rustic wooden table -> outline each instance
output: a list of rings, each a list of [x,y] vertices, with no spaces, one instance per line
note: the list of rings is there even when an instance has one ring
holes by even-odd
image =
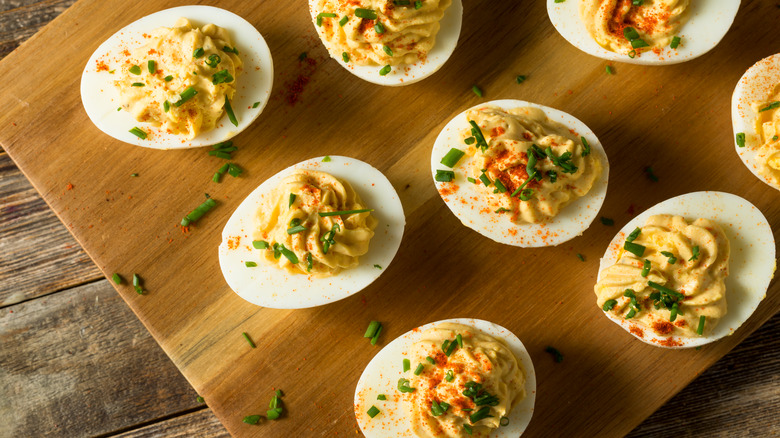
[[[8,157],[0,149],[0,346],[0,419],[0,437],[47,436],[227,436],[227,432],[206,405],[196,402],[197,395],[63,226]],[[635,429],[629,436],[635,437],[679,434],[683,436],[768,436],[780,434],[776,419],[780,411],[780,387],[778,383],[780,360],[780,315],[777,315]],[[5,56],[75,1],[71,0],[0,0],[0,58]]]

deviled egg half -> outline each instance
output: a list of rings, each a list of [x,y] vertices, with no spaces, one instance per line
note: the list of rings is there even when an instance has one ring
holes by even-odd
[[[419,81],[438,71],[450,57],[457,45],[461,29],[463,9],[461,0],[404,0],[400,1],[384,0],[309,0],[309,8],[314,25],[330,56],[351,73],[365,80],[376,84],[390,86],[408,85]]]
[[[740,0],[658,0],[639,2],[628,0],[571,0],[565,1],[547,0],[548,15],[556,30],[572,45],[589,54],[606,60],[648,65],[674,64],[697,58],[715,47],[725,35],[731,26],[740,5]]]
[[[230,139],[248,127],[261,113],[270,95],[273,79],[273,65],[270,50],[260,33],[246,20],[228,11],[210,6],[182,6],[161,11],[142,18],[121,29],[100,45],[91,56],[82,74],[81,85],[82,102],[90,119],[103,132],[126,143],[157,149],[177,149],[211,145]]]
[[[429,323],[406,333],[385,346],[367,365],[356,386],[354,401],[354,410],[359,427],[366,438],[447,436],[454,437],[483,436],[514,438],[520,436],[528,425],[533,414],[536,391],[536,376],[530,356],[521,341],[507,329],[485,320],[460,318]]]
[[[497,242],[522,247],[537,247],[558,245],[583,233],[597,216],[606,195],[609,167],[606,153],[596,136],[581,121],[559,110],[519,100],[498,100],[474,106],[453,118],[444,128],[435,141],[431,156],[431,171],[437,190],[446,204],[464,225]]]
[[[331,156],[310,159],[294,165],[269,178],[241,202],[224,227],[219,252],[220,268],[230,288],[247,301],[264,307],[290,309],[314,307],[345,298],[365,288],[388,268],[400,245],[405,224],[404,213],[396,191],[384,175],[367,163],[349,157]]]
[[[763,299],[776,268],[774,236],[766,219],[756,207],[741,197],[723,192],[694,192],[666,200],[640,214],[623,227],[611,242],[600,263],[597,283],[594,288],[598,305],[609,318],[637,338],[652,345],[670,348],[688,348],[710,343],[735,332],[752,314]]]
[[[732,97],[732,121],[737,154],[750,171],[761,180],[775,189],[780,190],[780,54],[775,54],[759,61],[747,70],[737,84]]]

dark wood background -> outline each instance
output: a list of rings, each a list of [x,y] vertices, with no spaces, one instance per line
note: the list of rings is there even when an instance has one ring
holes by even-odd
[[[0,436],[224,436],[228,434],[206,406],[195,401],[196,394],[92,262],[4,153],[0,151],[0,389]],[[776,418],[780,410],[780,389],[777,384],[780,361],[780,319],[778,314],[628,435],[634,437],[680,434],[684,436],[767,436],[779,433]],[[0,58],[7,54],[70,5],[74,1],[0,1]]]

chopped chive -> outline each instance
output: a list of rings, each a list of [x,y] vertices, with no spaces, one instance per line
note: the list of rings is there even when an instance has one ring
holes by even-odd
[[[465,152],[455,148],[451,148],[449,152],[441,159],[440,163],[448,167],[453,168],[457,163],[465,154]]]
[[[188,223],[194,222],[201,218],[205,213],[212,209],[216,205],[216,201],[210,198],[205,201],[199,206],[185,216],[182,220],[182,226],[190,225]]]
[[[760,108],[758,112],[762,112],[774,109],[780,107],[780,101],[775,101],[762,108]]]
[[[256,240],[252,242],[253,247],[256,249],[267,249],[269,246],[268,242],[260,240]]]
[[[335,216],[351,214],[356,214],[360,213],[371,212],[375,210],[373,209],[359,209],[357,210],[336,211],[328,212],[320,212],[317,214],[321,217]]]
[[[472,427],[468,424],[463,423],[465,424],[462,425],[464,430],[467,434],[472,435],[473,433]],[[556,0],[556,2],[560,2],[557,0]],[[559,0],[562,1],[565,1],[563,0]]]
[[[477,145],[484,152],[488,147],[487,141],[486,141],[481,129],[475,121],[469,119],[469,123],[472,127],[471,132],[474,137],[475,137]]]
[[[660,253],[668,258],[667,262],[670,264],[675,264],[677,260],[673,253],[665,251],[661,251]]]
[[[141,129],[137,127],[134,127],[128,131],[134,135],[143,140],[147,139],[147,133]]]
[[[428,356],[426,356],[426,360],[430,363],[432,364],[436,364],[436,362],[432,357]]]
[[[490,411],[490,406],[484,406],[477,411],[469,415],[469,420],[471,424],[473,424],[485,418],[492,417],[489,413]]]
[[[458,345],[456,341],[451,341],[447,348],[445,352],[445,355],[448,357],[453,353],[455,349]]]
[[[376,344],[378,341],[379,336],[383,329],[383,327],[381,324],[378,329],[374,335],[371,339],[370,343],[372,344],[370,345],[376,345]]]
[[[236,177],[238,177],[243,171],[238,165],[230,163],[228,168],[228,172],[231,176]]]
[[[511,212],[511,210],[503,207],[500,207],[493,212],[497,213],[500,213]]]
[[[746,141],[746,137],[744,132],[742,132],[736,134],[736,142],[739,147],[745,147]]]
[[[153,60],[148,60],[147,65],[148,70],[150,74],[154,74],[156,71],[156,62]]]
[[[224,106],[227,114],[230,121],[234,126],[238,126],[238,122],[236,117],[234,113],[229,100],[227,96],[225,97]]]
[[[699,246],[693,246],[692,249],[692,257],[687,261],[693,261],[697,260],[700,254],[700,251]]]
[[[548,177],[550,178],[550,182],[554,184],[557,180],[557,172],[553,171],[555,170],[551,170],[547,172]]]
[[[701,315],[699,319],[699,323],[696,332],[698,335],[702,335],[705,323],[706,317],[703,315]]]
[[[409,380],[404,378],[400,378],[398,382],[398,390],[403,393],[410,393],[415,391],[416,389],[409,386],[410,381]]]
[[[278,419],[283,411],[282,407],[277,407],[266,411],[267,418],[270,420],[274,420]]]
[[[637,313],[635,309],[631,308],[627,314],[626,315],[624,319],[629,319],[633,318],[636,314]]]
[[[385,29],[383,24],[381,22],[377,21],[374,26],[374,29],[377,34],[383,34],[385,33]]]
[[[637,239],[641,232],[641,228],[637,227],[627,236],[626,241],[627,242],[632,242]]]
[[[648,280],[648,286],[659,291],[668,295],[673,296],[679,299],[684,299],[684,294],[673,290],[654,282]]]
[[[141,73],[141,67],[137,65],[134,65],[129,68],[129,72],[136,75],[140,75]]]
[[[780,138],[778,135],[774,135],[771,139],[773,141],[777,141],[778,139],[779,138]]]
[[[230,163],[225,163],[219,168],[217,172],[220,174],[224,174],[225,173],[229,170],[230,166]]]
[[[612,226],[614,225],[614,221],[613,219],[602,216],[600,218],[602,224],[608,226]]]
[[[137,173],[133,173],[129,176],[133,177],[137,177],[140,175]]]
[[[632,50],[628,52],[628,54],[629,58],[633,59],[636,55],[636,51],[634,50]]]
[[[471,137],[464,138],[464,143],[468,145],[469,145],[473,144],[476,140],[472,135]]]
[[[544,351],[552,355],[553,355],[554,361],[557,363],[561,363],[563,360],[563,356],[561,352],[557,349],[556,348],[551,346],[547,346]]]
[[[614,75],[614,70],[612,66],[607,64],[606,69],[607,74],[612,75]]]
[[[167,75],[169,76],[164,77],[164,81],[166,82],[170,82],[174,77],[171,75]]]
[[[606,312],[607,311],[611,310],[617,303],[617,301],[613,299],[606,301],[602,307],[602,310]]]
[[[473,184],[477,184],[476,183],[477,180],[471,177],[467,177],[467,181]]]
[[[499,422],[500,426],[502,426],[504,427],[509,425],[510,421],[511,420],[507,417],[501,417],[500,421]]]
[[[415,10],[418,10],[422,8],[422,1],[420,0],[416,0],[414,4]]]
[[[453,370],[448,370],[444,378],[446,381],[451,382],[454,380],[454,375]]]
[[[202,57],[205,53],[204,49],[201,47],[194,50],[193,55],[194,58],[198,58]]]
[[[350,60],[349,54],[347,52],[343,52],[342,54],[342,58],[345,63],[348,63]]]
[[[292,251],[286,248],[285,246],[280,244],[279,249],[282,255],[286,257],[292,264],[298,264],[299,260],[296,254]]]
[[[307,272],[311,272],[311,271],[313,267],[313,258],[311,252],[308,252],[307,255]]]
[[[580,261],[585,262],[585,258],[581,253],[577,253],[576,255]]]
[[[383,76],[387,75],[391,70],[391,66],[389,65],[385,65],[379,72],[380,75]]]
[[[251,415],[243,418],[243,422],[248,424],[255,425],[260,421],[261,417],[260,415]]]
[[[131,86],[136,87],[144,87],[145,85],[144,83],[140,82],[134,82],[136,83],[132,83]]]
[[[479,179],[485,186],[486,187],[490,186],[492,183],[487,175],[483,172],[480,176]]]
[[[583,151],[581,154],[582,158],[590,154],[591,153],[591,149],[589,144],[587,140],[582,136],[581,135],[581,140],[583,147]]]
[[[623,30],[624,37],[630,41],[632,41],[640,38],[640,37],[639,33],[635,30],[635,28],[628,26],[630,27],[625,27]]]
[[[516,82],[519,84],[523,83],[526,80],[527,76],[523,75],[520,75],[516,76]]]
[[[472,88],[472,92],[479,97],[483,97],[483,92],[477,85],[473,85]]]
[[[201,396],[197,396],[196,398],[196,402],[200,403],[204,403],[205,401],[203,397]]]
[[[367,413],[369,416],[369,417],[373,418],[380,413],[380,411],[377,407],[372,405],[367,412]]]
[[[292,235],[306,230],[307,228],[304,226],[300,225],[296,225],[296,226],[289,228],[286,230],[287,234]]]
[[[260,102],[258,101],[256,102],[254,102],[252,106],[252,108],[257,108],[260,104]]]
[[[643,4],[643,0],[632,0],[632,4],[637,6],[641,6]]]
[[[339,22],[339,26],[342,27],[349,21],[349,17],[345,15]]]
[[[322,162],[331,162],[332,160],[329,156],[325,156],[322,160]]]
[[[206,60],[206,64],[210,67],[214,68],[221,62],[221,58],[218,54],[213,54],[209,56],[207,62]]]
[[[409,0],[393,0],[394,5],[401,6],[406,6],[411,5],[411,1]]]
[[[636,244],[632,242],[626,241],[624,244],[623,249],[637,256],[638,257],[642,257],[646,249],[646,247],[642,245]]]
[[[386,395],[382,394],[378,394],[377,396],[377,400],[383,401],[387,400]]]
[[[391,48],[387,45],[383,45],[383,50],[387,55],[391,57],[393,56],[393,52]]]
[[[406,372],[410,370],[410,360],[408,359],[403,359],[403,372]]]
[[[451,405],[445,402],[436,402],[434,399],[431,404],[431,411],[433,416],[440,416],[444,414],[449,408],[450,406]]]
[[[177,107],[179,107],[192,98],[199,93],[198,92],[193,86],[191,86],[187,88],[181,93],[180,94],[180,100],[179,100],[173,104]]]
[[[139,275],[134,273],[132,278],[132,282],[133,286],[141,286],[141,279]]]
[[[457,334],[456,337],[456,341],[459,347],[459,348],[463,348],[463,343],[462,336],[461,334]]]
[[[294,203],[296,199],[297,196],[295,194],[291,193],[289,194],[288,207],[291,207]]]
[[[378,265],[379,264],[374,264],[373,267],[377,269],[382,270],[382,266]]]
[[[122,107],[118,107],[117,110],[117,112],[122,110]]]
[[[245,264],[246,267],[257,267],[257,263],[252,261],[246,261]]]
[[[631,41],[631,45],[633,49],[648,47],[649,45],[648,43],[641,39],[636,39]]]
[[[247,342],[251,347],[252,348],[256,348],[256,347],[255,343],[254,343],[246,332],[242,332],[242,335]]]
[[[444,340],[442,344],[442,351],[446,352],[449,346],[450,342],[450,340]]]
[[[355,15],[356,17],[365,19],[374,20],[378,18],[377,12],[371,9],[360,8],[356,8],[355,11]]]
[[[670,318],[669,320],[670,322],[674,322],[675,321],[678,314],[678,303],[674,303],[672,306],[670,314]]]
[[[229,73],[227,69],[225,69],[212,74],[212,84],[215,85],[232,82],[234,80],[233,76]]]
[[[117,273],[114,273],[112,276],[112,280],[117,284],[122,284],[123,280],[121,276]]]
[[[531,199],[533,195],[534,191],[531,189],[525,189],[520,192],[520,194],[519,198],[523,201],[527,201]]]
[[[419,375],[423,372],[424,368],[424,365],[421,363],[419,363],[416,368],[414,372],[415,375]]]
[[[371,320],[365,332],[364,337],[367,338],[372,338],[376,333],[381,325],[380,321],[375,321]]]
[[[236,47],[232,47],[232,48],[227,46],[223,46],[223,51],[229,53],[234,53],[235,55],[239,55],[239,52]]]
[[[208,154],[212,156],[216,156],[216,157],[229,160],[233,158],[232,157],[229,153],[221,151],[209,151]]]
[[[677,36],[674,36],[672,39],[670,46],[673,49],[677,49],[681,41],[681,38]]]
[[[645,258],[643,268],[641,272],[641,276],[643,277],[647,277],[648,276],[651,269],[651,264],[650,260],[646,259]]]
[[[321,13],[317,15],[317,26],[321,26],[322,24],[322,18],[333,18],[337,17],[337,14],[333,13]]]
[[[494,184],[498,193],[503,193],[507,191],[507,189],[498,177],[494,180]]]
[[[170,108],[170,104],[168,100],[164,101],[163,106],[164,112],[169,112]]]
[[[656,182],[659,180],[657,176],[654,173],[652,167],[648,166],[644,168],[644,170],[647,176],[651,181]]]

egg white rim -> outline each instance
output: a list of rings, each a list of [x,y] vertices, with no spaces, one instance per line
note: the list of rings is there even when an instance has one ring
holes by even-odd
[[[405,225],[405,218],[402,205],[393,186],[381,172],[365,162],[352,158],[330,155],[331,162],[322,162],[323,157],[314,158],[298,163],[279,172],[265,181],[244,199],[233,213],[223,229],[221,243],[219,247],[219,261],[224,278],[232,290],[246,301],[264,307],[283,309],[300,309],[328,304],[355,294],[369,285],[388,269],[400,245]],[[372,214],[379,221],[366,255],[360,257],[358,266],[327,278],[311,278],[307,275],[290,274],[261,260],[259,250],[252,248],[253,220],[263,197],[277,187],[283,178],[298,169],[320,170],[349,182],[367,206],[376,210]],[[240,244],[234,249],[229,248],[230,239],[235,237],[240,235]],[[257,262],[257,267],[245,267],[245,261]],[[379,265],[381,270],[373,266]]]
[[[665,48],[657,54],[651,51],[645,52],[634,58],[607,50],[596,43],[587,30],[579,15],[579,1],[571,0],[558,3],[553,0],[547,0],[547,9],[549,18],[556,29],[567,41],[579,49],[591,55],[607,60],[632,64],[651,65],[676,64],[694,59],[706,53],[715,47],[730,29],[740,5],[741,0],[698,0],[690,3],[690,15],[688,21],[682,25],[678,34],[682,39],[678,49]]]
[[[408,376],[412,371],[404,373],[402,367],[402,360],[411,349],[412,345],[420,340],[423,332],[441,323],[456,323],[474,327],[496,338],[503,339],[522,366],[526,375],[525,390],[527,395],[508,413],[509,425],[492,430],[491,438],[511,438],[521,436],[530,422],[533,414],[536,394],[536,375],[530,355],[519,338],[506,328],[488,321],[468,318],[456,318],[429,323],[409,331],[395,339],[380,350],[365,368],[355,388],[354,406],[356,419],[363,434],[368,438],[378,438],[387,436],[404,437],[414,437],[400,405],[392,410],[382,408],[386,405],[394,403],[390,394],[398,394],[397,383],[399,378]],[[373,418],[368,417],[366,411],[371,404],[377,406],[381,413]],[[371,390],[367,387],[373,384],[377,385],[366,398],[366,409],[361,404],[361,392]],[[388,401],[375,400],[377,394],[388,394]],[[375,425],[372,429],[368,429],[369,424]]]
[[[776,190],[780,190],[780,184],[772,181],[763,176],[759,173],[758,152],[756,147],[758,134],[753,123],[757,115],[751,106],[751,102],[766,100],[780,80],[780,53],[761,59],[748,69],[738,82],[732,96],[731,109],[735,151],[748,169],[759,179]],[[746,147],[740,147],[736,141],[737,133],[746,133]]]
[[[734,333],[753,313],[765,296],[776,267],[774,238],[770,225],[760,210],[748,201],[736,195],[722,192],[707,191],[684,194],[661,202],[631,219],[613,238],[600,262],[597,282],[601,277],[602,271],[616,262],[626,237],[636,228],[644,226],[648,217],[658,214],[680,215],[691,221],[701,217],[716,221],[724,231],[730,242],[729,276],[725,279],[726,287],[727,312],[710,335],[705,337],[659,336],[649,328],[608,312],[599,311],[637,338],[654,346],[677,349],[696,347],[710,343]],[[638,336],[630,331],[631,327],[638,327],[642,329],[644,336]]]
[[[209,6],[191,5],[168,9],[151,14],[135,21],[116,32],[96,49],[85,66],[81,80],[81,96],[83,105],[90,119],[96,127],[111,137],[129,144],[156,149],[183,149],[211,145],[230,139],[248,127],[261,113],[269,99],[273,83],[273,63],[270,51],[264,39],[254,26],[239,16],[226,10]],[[122,48],[132,49],[144,43],[141,34],[162,27],[171,27],[179,17],[187,18],[198,26],[213,23],[228,30],[239,50],[239,55],[244,63],[243,71],[237,78],[237,89],[231,104],[239,123],[236,128],[224,114],[214,129],[200,134],[190,141],[182,136],[162,132],[148,123],[138,122],[126,111],[117,111],[119,105],[119,93],[113,83],[116,76],[104,71],[97,71],[97,61]],[[134,126],[155,133],[144,141],[128,132]],[[251,108],[258,101],[258,107]]]
[[[440,69],[450,57],[456,48],[460,34],[462,25],[463,8],[461,0],[453,0],[450,6],[445,11],[440,23],[440,29],[437,35],[435,44],[424,62],[419,61],[413,65],[403,64],[393,66],[391,72],[384,76],[379,75],[379,71],[384,66],[364,66],[344,61],[339,53],[334,53],[331,44],[321,37],[320,39],[331,57],[349,72],[362,79],[378,85],[391,86],[398,86],[409,85],[420,81],[432,75]],[[316,0],[309,0],[309,8],[313,24],[319,37],[319,31],[316,24],[316,17],[318,13],[316,7]]]
[[[597,216],[606,196],[609,172],[609,164],[606,153],[597,137],[584,123],[567,113],[550,107],[519,100],[506,99],[487,102],[472,107],[460,113],[447,123],[435,141],[431,154],[431,167],[432,177],[437,190],[447,206],[465,226],[497,242],[520,247],[541,247],[558,245],[582,234],[590,225]],[[562,209],[560,213],[548,222],[533,224],[520,224],[513,222],[508,214],[488,213],[489,219],[477,208],[472,208],[470,202],[462,202],[458,200],[483,199],[485,196],[478,186],[467,181],[463,168],[466,162],[462,161],[451,170],[439,162],[451,148],[465,149],[460,133],[470,128],[466,115],[469,110],[493,105],[505,109],[524,107],[542,108],[549,120],[560,123],[573,130],[579,135],[585,137],[591,147],[592,153],[598,155],[603,165],[602,173],[588,193],[572,202]],[[450,183],[436,182],[435,177],[437,169],[455,171],[455,177],[453,181],[459,188],[454,194],[445,196],[440,193]],[[545,235],[552,231],[557,232],[555,236],[540,239],[539,235]],[[517,231],[511,235],[507,230]]]

